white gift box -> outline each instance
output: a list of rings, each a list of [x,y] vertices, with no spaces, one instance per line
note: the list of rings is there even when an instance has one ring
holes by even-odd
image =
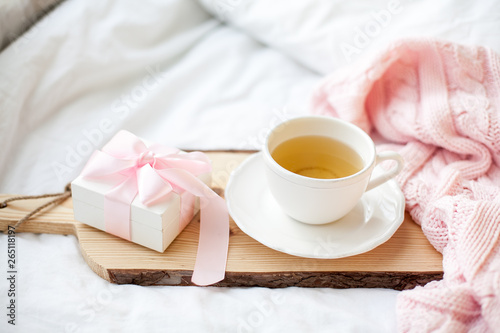
[[[123,223],[130,223],[131,231],[131,241],[162,253],[188,224],[199,210],[199,198],[186,191],[180,195],[172,191],[159,203],[147,206],[141,203],[137,194],[130,207],[130,221],[123,221]],[[104,196],[117,182],[111,178],[95,180],[84,179],[81,175],[72,182],[72,191],[74,215],[76,220],[101,230],[105,231],[104,212]],[[198,176],[208,187],[211,182],[211,173],[206,173]],[[183,211],[181,213],[181,202]]]

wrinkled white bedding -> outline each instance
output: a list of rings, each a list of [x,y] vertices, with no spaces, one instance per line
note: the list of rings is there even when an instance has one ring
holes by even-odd
[[[185,149],[258,149],[267,130],[277,121],[295,115],[308,113],[308,96],[324,75],[336,69],[346,70],[360,61],[366,61],[392,41],[405,37],[435,37],[463,43],[486,45],[500,52],[500,6],[494,2],[420,1],[283,1],[217,0],[213,1],[169,0],[88,2],[81,0],[67,0],[0,53],[0,193],[34,194],[59,191],[79,173],[91,151],[101,147],[118,129],[126,129],[144,138]],[[142,287],[130,285],[113,286],[94,274],[81,256],[74,236],[18,234],[17,318],[15,328],[8,324],[5,314],[1,312],[0,331],[100,332],[115,331],[259,332],[294,331],[386,332],[396,330],[395,305],[397,291],[377,289],[340,290],[287,288],[275,290],[255,288]],[[0,235],[0,271],[7,272],[6,235]],[[4,278],[0,286],[0,304],[5,310],[8,286]]]

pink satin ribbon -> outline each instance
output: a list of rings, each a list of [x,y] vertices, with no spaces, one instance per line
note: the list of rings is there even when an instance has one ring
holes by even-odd
[[[172,192],[180,194],[185,191],[200,198],[201,222],[198,249],[192,280],[197,285],[209,285],[220,281],[224,279],[229,239],[229,221],[227,208],[224,200],[205,184],[197,176],[211,171],[211,165],[207,156],[200,152],[182,153],[177,149],[154,144],[149,147],[132,133],[122,130],[115,135],[100,151],[95,151],[87,163],[82,173],[83,177],[89,179],[102,178],[114,179],[116,183],[112,189],[105,194],[104,205],[104,216],[106,232],[128,240],[131,240],[130,217],[130,206],[137,194],[142,203],[147,206],[156,203]]]

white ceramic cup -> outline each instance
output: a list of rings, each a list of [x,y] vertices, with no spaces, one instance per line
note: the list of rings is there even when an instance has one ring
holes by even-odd
[[[288,120],[276,126],[268,135],[263,148],[263,152],[269,189],[277,202],[286,214],[299,221],[310,224],[324,224],[340,219],[352,210],[364,193],[382,184],[399,173],[403,166],[403,159],[398,153],[391,151],[376,153],[375,145],[369,135],[358,127],[348,122],[336,118],[321,116],[305,116]],[[293,138],[306,135],[319,135],[329,137],[342,142],[354,150],[361,158],[363,162],[363,168],[355,174],[341,178],[323,179],[306,177],[292,172],[284,168],[275,161],[271,154],[279,144]],[[396,161],[395,165],[390,169],[371,179],[372,172],[376,165],[385,160],[392,160]]]

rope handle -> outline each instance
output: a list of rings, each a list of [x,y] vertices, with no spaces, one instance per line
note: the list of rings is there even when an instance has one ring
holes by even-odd
[[[64,192],[58,193],[37,195],[21,196],[12,197],[7,199],[0,203],[0,209],[6,208],[9,202],[23,200],[38,199],[45,198],[54,197],[54,199],[48,202],[43,204],[32,211],[17,221],[13,228],[16,228],[26,221],[33,217],[34,215],[51,206],[57,206],[71,196],[71,183],[69,183],[64,187]]]

